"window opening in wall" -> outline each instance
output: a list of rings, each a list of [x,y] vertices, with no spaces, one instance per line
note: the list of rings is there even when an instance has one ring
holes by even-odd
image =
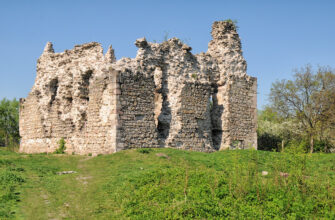
[[[59,83],[57,78],[53,79],[52,79],[49,84],[49,90],[51,94],[51,98],[49,102],[50,107],[53,103],[56,97],[58,88],[59,84],[58,86]]]
[[[90,80],[93,74],[93,71],[91,70],[89,70],[85,72],[81,77],[82,77],[82,81],[81,81],[79,89],[80,91],[80,98],[89,101],[89,86]]]
[[[221,117],[223,113],[223,105],[219,103],[218,90],[217,88],[213,88],[214,92],[210,95],[209,100],[211,117],[212,131],[212,135],[213,147],[218,150],[220,148],[222,140],[222,121]]]

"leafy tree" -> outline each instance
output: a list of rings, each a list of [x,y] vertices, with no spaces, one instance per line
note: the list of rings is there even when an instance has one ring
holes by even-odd
[[[270,100],[272,104],[272,108],[283,118],[292,119],[299,125],[300,132],[304,133],[309,142],[310,153],[314,152],[314,140],[318,137],[327,137],[331,129],[329,128],[334,126],[335,106],[335,76],[334,71],[329,68],[323,67],[319,67],[316,73],[315,73],[310,65],[306,65],[306,66],[296,71],[292,80],[286,80],[276,81],[272,86],[270,96]]]
[[[300,130],[298,129],[299,123],[296,123],[293,119],[289,118],[283,118],[273,109],[269,106],[266,106],[264,110],[259,111],[258,118],[258,127],[257,131],[258,137],[258,149],[263,150],[272,150],[283,151],[286,143],[291,139],[300,135],[296,132]]]
[[[0,102],[0,138],[5,146],[9,146],[11,144],[18,144],[19,140],[19,102],[15,99],[12,100],[8,100],[4,98]]]
[[[258,143],[258,149],[261,150],[268,150],[272,151],[278,149],[278,145],[281,140],[279,136],[274,128],[276,125],[276,119],[277,115],[270,107],[266,107],[264,110],[258,111],[258,125],[257,129]]]

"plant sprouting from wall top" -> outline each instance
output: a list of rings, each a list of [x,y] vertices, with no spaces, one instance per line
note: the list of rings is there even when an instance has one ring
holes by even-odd
[[[223,21],[229,23],[235,28],[236,32],[239,28],[238,24],[237,26],[238,21],[235,19],[234,20],[230,19],[227,19]]]

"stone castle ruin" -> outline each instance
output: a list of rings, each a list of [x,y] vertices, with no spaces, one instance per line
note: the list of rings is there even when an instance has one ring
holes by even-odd
[[[76,46],[71,50],[66,50],[61,53],[55,53],[51,42],[47,44],[37,64],[37,76],[33,87],[27,98],[20,100],[20,130],[21,140],[20,151],[29,153],[54,152],[58,147],[58,143],[61,138],[65,138],[67,153],[86,154],[106,154],[125,149],[146,147],[153,148],[166,147],[208,152],[230,148],[257,148],[256,126],[257,122],[256,101],[257,83],[256,78],[246,75],[247,64],[242,55],[240,39],[234,24],[228,21],[213,22],[210,42],[206,53],[192,54],[191,48],[175,37],[160,44],[147,42],[145,38],[136,40],[135,45],[139,48],[135,59],[125,58],[115,60],[114,51],[110,46],[105,56],[101,45],[95,42]]]

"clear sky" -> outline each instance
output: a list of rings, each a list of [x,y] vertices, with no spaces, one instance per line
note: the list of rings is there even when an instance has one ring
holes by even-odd
[[[171,37],[179,37],[190,45],[193,53],[205,52],[210,38],[211,23],[216,20],[237,19],[245,58],[248,64],[248,74],[258,78],[258,108],[267,103],[267,97],[272,83],[277,79],[290,78],[294,68],[300,67],[306,64],[335,66],[335,0],[329,0],[221,0],[214,1],[208,0],[132,0],[105,1],[93,0],[39,0],[34,1],[0,0],[0,98],[15,98],[26,97],[34,83],[36,72],[36,61],[41,54],[47,41],[52,41],[56,52],[61,52],[67,49],[71,49],[75,45],[93,41],[100,42],[106,51],[108,46],[112,44],[118,59],[122,57],[134,57],[137,49],[133,44],[136,39],[144,36],[149,40],[162,41],[166,32]]]

